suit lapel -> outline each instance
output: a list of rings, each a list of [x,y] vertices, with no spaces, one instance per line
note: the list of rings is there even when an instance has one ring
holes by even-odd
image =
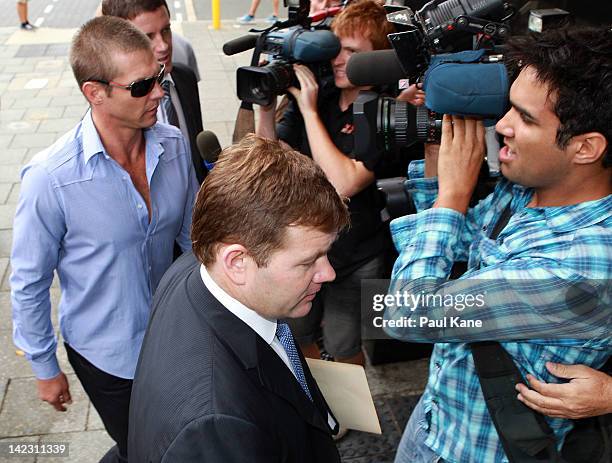
[[[311,402],[290,370],[276,353],[264,340],[257,336],[258,367],[259,377],[264,387],[291,404],[302,418],[311,425],[329,433],[330,429],[327,423],[327,408],[315,383],[300,353],[300,356],[307,380],[310,392],[313,397],[313,402]]]
[[[183,79],[181,73],[174,69],[171,73],[172,78],[174,82],[176,91],[178,95],[180,101],[184,116],[186,121],[191,121],[193,118],[192,111],[192,107],[190,103],[190,99],[186,93]],[[187,122],[188,129],[191,124]],[[190,135],[191,133],[190,129],[189,131]]]

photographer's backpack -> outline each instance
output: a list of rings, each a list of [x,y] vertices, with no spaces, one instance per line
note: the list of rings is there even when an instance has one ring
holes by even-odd
[[[566,437],[562,450],[558,452],[554,434],[542,415],[523,404],[517,398],[516,384],[525,382],[518,368],[506,350],[496,341],[470,343],[473,358],[487,407],[507,457],[510,463],[612,463],[612,414],[578,420],[574,420],[574,428]],[[493,229],[490,238],[495,239],[508,222],[512,213],[508,205]],[[609,374],[612,373],[612,362],[610,358],[602,370]]]

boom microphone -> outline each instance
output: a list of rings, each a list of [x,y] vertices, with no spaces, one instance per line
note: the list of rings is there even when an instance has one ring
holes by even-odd
[[[225,55],[230,56],[249,50],[255,47],[259,34],[249,34],[229,41],[224,44],[222,49]]]
[[[221,147],[218,138],[212,131],[204,130],[197,135],[196,142],[200,156],[204,162],[205,165],[208,170],[212,169],[221,152]]]
[[[375,50],[377,51],[360,52],[351,56],[347,64],[347,77],[352,84],[357,86],[378,85],[382,85],[394,83],[407,77],[401,65],[394,50]]]

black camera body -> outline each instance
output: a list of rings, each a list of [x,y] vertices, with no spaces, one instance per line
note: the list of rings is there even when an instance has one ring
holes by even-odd
[[[418,107],[387,97],[378,97],[368,92],[362,92],[354,104],[355,133],[357,150],[383,149],[389,153],[418,143],[439,142],[441,133],[442,113],[474,115],[497,117],[504,111],[507,98],[507,80],[499,75],[504,66],[496,62],[502,58],[495,47],[509,36],[510,30],[507,22],[515,14],[512,5],[503,0],[433,0],[416,12],[407,7],[388,6],[387,20],[395,25],[397,32],[388,36],[394,51],[403,78],[412,82],[421,81],[431,73],[433,63],[443,57],[451,63],[456,60],[458,66],[453,71],[453,79],[444,82],[457,91],[445,94],[441,105],[431,105],[435,93],[444,92],[443,84],[431,84],[424,89],[427,94],[426,106]],[[491,84],[483,93],[498,95],[494,110],[488,111],[491,100],[479,98],[480,93],[478,88],[485,79],[484,85]],[[463,52],[482,47],[486,39],[489,48],[486,53],[464,57]],[[480,103],[478,107],[460,108],[469,97]],[[481,41],[474,47],[474,39],[477,35]],[[351,62],[348,63],[348,75],[351,80]],[[442,70],[438,70],[438,74],[430,80],[436,79]]]
[[[238,98],[244,102],[268,106],[276,96],[284,94],[290,86],[298,85],[293,69],[293,63],[300,63],[308,65],[319,80],[332,73],[328,62],[340,52],[340,43],[336,36],[328,29],[319,29],[307,28],[301,25],[297,25],[286,28],[267,30],[259,37],[255,52],[258,56],[264,54],[272,57],[271,61],[265,66],[248,66],[237,68],[237,86]]]
[[[428,67],[431,55],[452,52],[471,48],[472,37],[477,34],[482,34],[493,40],[503,40],[509,33],[509,28],[505,23],[514,13],[512,6],[505,0],[435,0],[426,4],[416,12],[407,7],[388,7],[391,11],[387,16],[387,20],[395,25],[398,32],[389,35],[390,43],[395,51],[407,78],[415,78],[423,73]]]

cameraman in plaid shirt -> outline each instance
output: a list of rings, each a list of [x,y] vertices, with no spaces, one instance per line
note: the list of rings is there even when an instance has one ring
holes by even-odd
[[[510,90],[510,110],[495,126],[506,144],[499,152],[503,178],[493,193],[473,208],[468,208],[484,156],[484,128],[480,120],[445,115],[439,152],[411,164],[407,186],[420,213],[395,220],[391,225],[394,242],[400,254],[394,268],[390,292],[448,295],[486,295],[487,306],[482,310],[463,311],[462,318],[482,321],[481,328],[451,327],[417,328],[387,327],[387,332],[398,339],[436,343],[431,360],[428,385],[406,428],[396,456],[396,463],[444,462],[508,462],[486,406],[467,341],[499,340],[523,374],[548,383],[560,382],[546,369],[546,362],[582,364],[599,369],[611,353],[610,302],[612,271],[612,155],[609,144],[612,139],[612,33],[609,28],[557,30],[534,37],[518,37],[510,40],[505,62],[517,76]],[[418,306],[387,308],[386,321],[397,321],[404,318],[440,320],[456,309],[422,304]],[[567,419],[547,418],[560,448],[573,423]],[[453,262],[468,260],[468,271],[458,280],[448,281]],[[495,240],[490,233],[509,211],[509,220]]]

